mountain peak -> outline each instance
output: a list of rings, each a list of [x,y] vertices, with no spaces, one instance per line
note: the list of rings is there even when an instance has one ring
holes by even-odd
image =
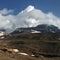
[[[26,8],[27,13],[28,12],[29,12],[33,10],[34,8],[34,6],[30,5]]]

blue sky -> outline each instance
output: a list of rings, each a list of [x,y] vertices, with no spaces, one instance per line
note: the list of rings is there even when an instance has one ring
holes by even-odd
[[[41,10],[46,13],[49,12],[51,12],[55,15],[59,17],[60,17],[60,0],[0,0],[0,10],[5,8],[14,10],[14,14],[16,14],[25,9],[27,6],[32,5],[36,8]]]

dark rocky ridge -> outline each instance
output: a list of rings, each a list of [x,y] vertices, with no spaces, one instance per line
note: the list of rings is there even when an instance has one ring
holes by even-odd
[[[36,30],[41,32],[42,33],[60,33],[60,29],[57,27],[53,25],[50,25],[43,24],[39,25],[35,27],[22,28],[18,28],[10,34],[22,33],[27,32],[31,32],[31,30]]]

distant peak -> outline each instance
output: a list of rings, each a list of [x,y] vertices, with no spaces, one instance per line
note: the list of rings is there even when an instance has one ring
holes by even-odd
[[[30,5],[26,8],[27,13],[28,12],[29,12],[33,10],[34,8],[34,6]]]

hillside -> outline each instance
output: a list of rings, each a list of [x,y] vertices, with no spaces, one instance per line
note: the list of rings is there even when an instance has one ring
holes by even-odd
[[[24,60],[27,59],[25,60],[30,60],[28,59],[33,60],[47,60],[45,59],[50,60],[58,60],[56,59],[60,60],[60,57],[57,56],[60,56],[59,52],[60,54],[59,46],[60,48],[60,34],[56,33],[20,33],[22,34],[17,34],[11,35],[7,37],[5,38],[7,39],[0,40],[0,53],[1,57],[0,55],[1,59],[0,57],[1,60],[7,59],[5,60],[11,60],[9,59],[14,60],[20,60],[18,59],[22,60],[20,59]],[[26,55],[23,55],[15,53],[14,54],[7,51],[6,52],[3,50],[6,50],[6,48],[17,49],[21,52],[19,53],[25,53],[29,54],[25,56]],[[36,55],[34,57],[31,55]],[[45,49],[48,48],[47,50]],[[51,57],[48,57],[49,56]]]

